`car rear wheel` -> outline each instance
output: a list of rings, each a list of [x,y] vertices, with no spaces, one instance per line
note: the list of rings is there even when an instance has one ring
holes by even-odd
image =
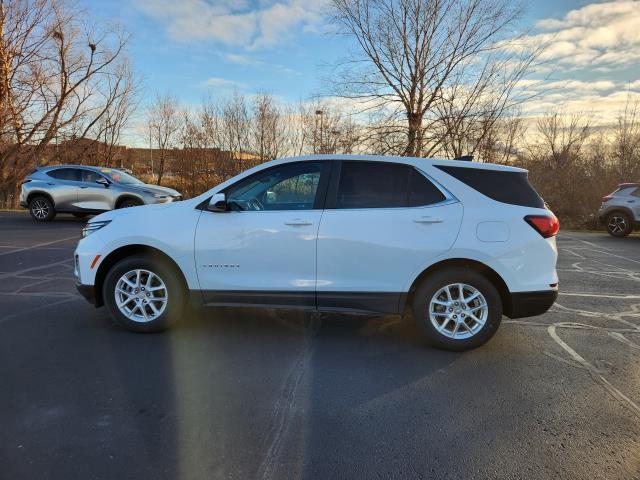
[[[51,221],[56,215],[56,211],[52,202],[48,197],[42,196],[36,196],[29,201],[29,210],[31,215],[36,221],[45,222]]]
[[[462,351],[478,347],[488,341],[495,333],[500,325],[503,308],[500,294],[492,283],[485,277],[472,269],[463,267],[451,267],[428,276],[416,289],[413,304],[413,314],[416,322],[434,346],[452,351]]]
[[[165,263],[145,255],[136,255],[122,260],[115,264],[108,272],[103,285],[103,299],[116,323],[131,331],[140,332],[156,332],[164,330],[181,318],[186,311],[185,304],[185,292],[177,272]]]
[[[631,217],[627,213],[623,212],[612,212],[607,218],[607,222],[606,227],[609,234],[616,237],[623,237],[628,235],[632,232],[633,228]]]

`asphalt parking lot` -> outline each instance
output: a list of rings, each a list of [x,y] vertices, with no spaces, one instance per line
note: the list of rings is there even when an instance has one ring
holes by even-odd
[[[615,240],[603,233],[563,233],[558,237],[560,294],[557,304],[542,317],[512,321],[505,318],[497,336],[486,346],[464,354],[430,349],[412,323],[393,317],[307,317],[301,314],[228,309],[196,313],[168,333],[148,335],[127,333],[111,323],[104,309],[95,309],[75,292],[71,258],[83,222],[62,216],[51,224],[36,224],[25,214],[0,212],[0,479],[134,478],[274,478],[492,478],[640,479],[640,235]]]

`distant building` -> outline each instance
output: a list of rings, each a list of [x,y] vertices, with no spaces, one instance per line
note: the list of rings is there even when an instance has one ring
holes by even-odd
[[[110,147],[105,143],[97,140],[86,138],[73,138],[56,143],[51,143],[45,147],[43,152],[38,158],[33,160],[33,166],[45,164],[73,164],[94,165],[127,168],[138,174],[148,174],[157,173],[162,152],[160,149],[152,148],[127,147],[118,145]],[[176,148],[165,151],[165,158],[164,175],[169,177],[177,174],[185,169],[185,163],[198,162],[197,168],[189,170],[206,171],[224,169],[224,164],[235,161],[252,165],[260,162],[256,155],[245,152],[234,153],[216,148],[201,148],[189,149]]]

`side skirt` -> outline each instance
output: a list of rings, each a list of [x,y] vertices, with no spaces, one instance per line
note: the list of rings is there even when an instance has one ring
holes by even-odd
[[[192,290],[190,295],[195,305],[201,301],[205,307],[257,307],[279,309],[292,309],[325,312],[364,314],[397,314],[403,312],[407,294],[400,292],[328,292],[270,291],[218,291],[208,290],[202,291]]]

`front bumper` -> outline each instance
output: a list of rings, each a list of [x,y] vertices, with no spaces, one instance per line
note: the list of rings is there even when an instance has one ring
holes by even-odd
[[[94,305],[96,304],[95,297],[95,291],[93,285],[87,285],[76,282],[76,287],[79,293],[90,303]]]
[[[510,294],[509,304],[505,306],[505,315],[513,319],[540,315],[546,312],[553,304],[556,300],[558,295],[558,290],[545,290],[543,291],[517,292]]]

